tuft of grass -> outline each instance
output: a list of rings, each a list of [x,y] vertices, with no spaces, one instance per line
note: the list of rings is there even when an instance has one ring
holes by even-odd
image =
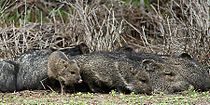
[[[9,0],[4,0],[0,2],[0,19],[4,21],[4,24],[14,24],[17,26],[24,22],[24,24],[26,24],[30,22],[40,23],[44,23],[54,21],[53,19],[56,19],[57,21],[61,20],[59,21],[67,20],[67,13],[69,13],[70,8],[65,4],[69,2],[68,1],[52,0],[45,1],[41,0],[21,0],[17,1]],[[70,1],[69,3],[71,3]]]

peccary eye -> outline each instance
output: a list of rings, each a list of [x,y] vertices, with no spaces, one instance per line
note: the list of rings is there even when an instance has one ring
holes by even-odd
[[[64,65],[64,68],[67,68],[67,65]]]
[[[72,71],[69,73],[74,74],[76,73]]]
[[[67,62],[64,60],[62,60],[62,63],[65,64]]]
[[[140,78],[139,80],[144,83],[148,82],[146,81],[148,80],[144,78]]]
[[[174,76],[174,73],[172,72],[164,72],[164,74],[170,76]]]
[[[148,81],[145,79],[143,80],[141,80],[141,82],[146,83]]]

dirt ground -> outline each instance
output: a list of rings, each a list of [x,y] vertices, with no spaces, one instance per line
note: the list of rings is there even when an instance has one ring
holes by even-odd
[[[29,91],[28,90],[24,91],[11,93],[0,93],[0,104],[9,104],[13,105],[28,104],[42,104],[55,105],[62,105],[66,104],[71,105],[136,105],[141,104],[145,105],[158,104],[164,105],[167,104],[187,104],[192,105],[190,104],[202,105],[206,105],[210,104],[210,93],[208,92],[201,92],[189,91],[181,93],[167,95],[165,94],[155,94],[151,95],[137,94],[127,94],[117,93],[113,91],[108,94],[90,93],[80,93],[82,92],[74,93],[67,93],[63,95],[59,93],[54,92],[45,90]]]

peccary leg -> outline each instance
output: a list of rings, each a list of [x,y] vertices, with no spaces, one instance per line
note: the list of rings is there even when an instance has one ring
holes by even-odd
[[[91,91],[95,93],[102,92],[104,92],[100,89],[101,88],[97,86],[99,85],[94,82],[89,82],[88,85]]]
[[[61,95],[63,95],[64,91],[64,86],[61,81],[59,81],[61,89]]]

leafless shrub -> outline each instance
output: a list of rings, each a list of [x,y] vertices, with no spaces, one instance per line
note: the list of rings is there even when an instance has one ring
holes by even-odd
[[[188,0],[184,1],[180,0],[174,0],[176,1],[171,1],[168,5],[167,9],[169,13],[164,19],[166,21],[163,23],[165,30],[165,42],[167,46],[169,54],[170,53],[182,51],[183,52],[187,52],[191,54],[195,57],[203,61],[209,52],[210,47],[209,46],[210,42],[208,32],[208,10],[207,1],[199,0]]]
[[[88,5],[83,2],[76,1],[75,3],[69,2],[61,2],[64,4],[69,6],[73,10],[68,15],[68,22],[66,23],[62,20],[58,20],[52,16],[52,23],[26,23],[28,24],[22,23],[19,27],[12,25],[8,27],[0,29],[0,40],[1,52],[4,52],[10,55],[6,55],[3,57],[12,57],[31,49],[44,49],[50,47],[66,47],[84,42],[87,44],[91,51],[99,51],[103,50],[110,51],[116,48],[116,46],[120,44],[120,34],[122,31],[122,21],[118,21],[115,17],[115,11],[111,8],[109,8],[98,1],[92,1],[92,4],[88,4]]]
[[[76,17],[80,22],[79,22],[73,25],[79,25],[80,28],[82,28],[83,32],[82,38],[85,43],[87,44],[91,51],[111,51],[116,48],[114,47],[118,44],[119,46],[120,42],[120,35],[122,31],[122,21],[118,21],[115,17],[115,13],[116,14],[113,8],[112,7],[108,8],[108,7],[104,5],[99,5],[100,1],[94,3],[90,5],[84,5],[80,2],[77,1],[75,4],[71,5],[76,11]],[[75,17],[73,18],[70,19],[74,19]]]
[[[7,53],[3,56],[7,57],[14,56],[30,49],[42,49],[50,47],[66,47],[81,43],[87,44],[91,51],[111,51],[125,44],[131,45],[138,49],[138,51],[166,54],[171,54],[183,52],[187,52],[202,61],[206,61],[209,57],[210,43],[208,32],[209,24],[208,9],[207,0],[169,0],[158,2],[153,2],[151,8],[142,10],[141,8],[127,4],[120,0],[105,0],[107,1],[99,0],[92,0],[84,2],[88,0],[76,0],[72,2],[68,0],[60,1],[55,3],[45,2],[38,0],[40,4],[46,4],[45,8],[49,5],[54,5],[57,9],[62,8],[66,8],[68,11],[67,16],[59,15],[59,19],[54,15],[54,11],[50,11],[49,18],[49,23],[22,24],[18,27],[13,25],[0,29],[0,52]],[[38,7],[38,4],[35,5],[31,0],[32,4]]]
[[[166,54],[171,54],[183,52],[187,52],[189,53],[198,59],[202,61],[206,59],[209,54],[209,46],[210,42],[208,32],[208,26],[209,28],[208,19],[208,10],[207,1],[199,0],[168,0],[165,5],[161,4],[162,5],[155,4],[155,6],[152,6],[153,12],[151,10],[150,12],[140,11],[134,7],[130,9],[128,13],[133,13],[133,17],[127,17],[130,15],[126,15],[127,25],[129,31],[127,31],[126,35],[130,35],[129,37],[133,36],[137,43],[139,36],[139,43],[133,44],[138,47],[142,51],[159,53]]]
[[[50,40],[54,33],[50,31],[53,30],[51,26],[50,28],[50,25],[47,25],[48,27],[45,26],[45,27],[39,24],[28,24],[28,25],[21,27],[17,28],[19,27],[10,26],[10,27],[0,29],[0,40],[1,52],[4,52],[10,54],[9,58],[10,57],[11,57],[24,52],[30,49],[41,49],[45,48],[49,46]]]

